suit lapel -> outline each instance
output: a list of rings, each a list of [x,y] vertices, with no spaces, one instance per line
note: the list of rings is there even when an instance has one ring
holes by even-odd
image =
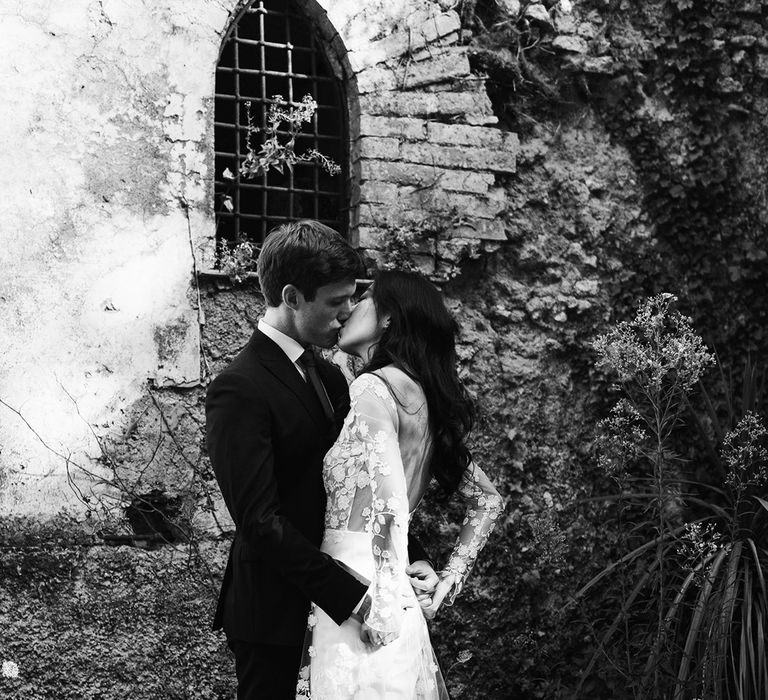
[[[297,369],[278,345],[258,330],[255,330],[249,342],[249,346],[257,353],[264,367],[293,393],[317,425],[322,434],[328,433],[328,423],[312,387],[302,378]]]

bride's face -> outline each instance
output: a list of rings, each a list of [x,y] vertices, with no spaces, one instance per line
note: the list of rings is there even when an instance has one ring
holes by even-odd
[[[339,333],[338,345],[340,349],[349,354],[355,355],[367,361],[369,351],[380,339],[388,321],[388,317],[379,317],[372,296],[370,287],[362,296]]]

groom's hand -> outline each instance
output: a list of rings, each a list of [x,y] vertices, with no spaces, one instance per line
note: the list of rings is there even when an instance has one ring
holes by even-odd
[[[430,607],[433,603],[432,596],[439,582],[439,578],[430,563],[425,560],[419,560],[406,567],[406,573],[409,577],[410,582],[419,603],[423,611]]]
[[[365,643],[374,646],[384,646],[396,640],[399,635],[399,632],[381,633],[373,629],[363,622],[360,632],[360,638]]]

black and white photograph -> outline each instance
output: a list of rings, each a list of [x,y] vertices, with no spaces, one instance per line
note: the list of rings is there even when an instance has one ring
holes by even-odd
[[[768,0],[0,0],[0,700],[768,700]]]

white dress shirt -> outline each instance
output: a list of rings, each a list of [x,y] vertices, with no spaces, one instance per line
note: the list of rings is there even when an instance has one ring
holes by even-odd
[[[264,319],[258,320],[258,330],[275,342],[294,365],[304,380],[306,381],[307,377],[305,371],[297,361],[306,350],[299,342],[266,323]]]

